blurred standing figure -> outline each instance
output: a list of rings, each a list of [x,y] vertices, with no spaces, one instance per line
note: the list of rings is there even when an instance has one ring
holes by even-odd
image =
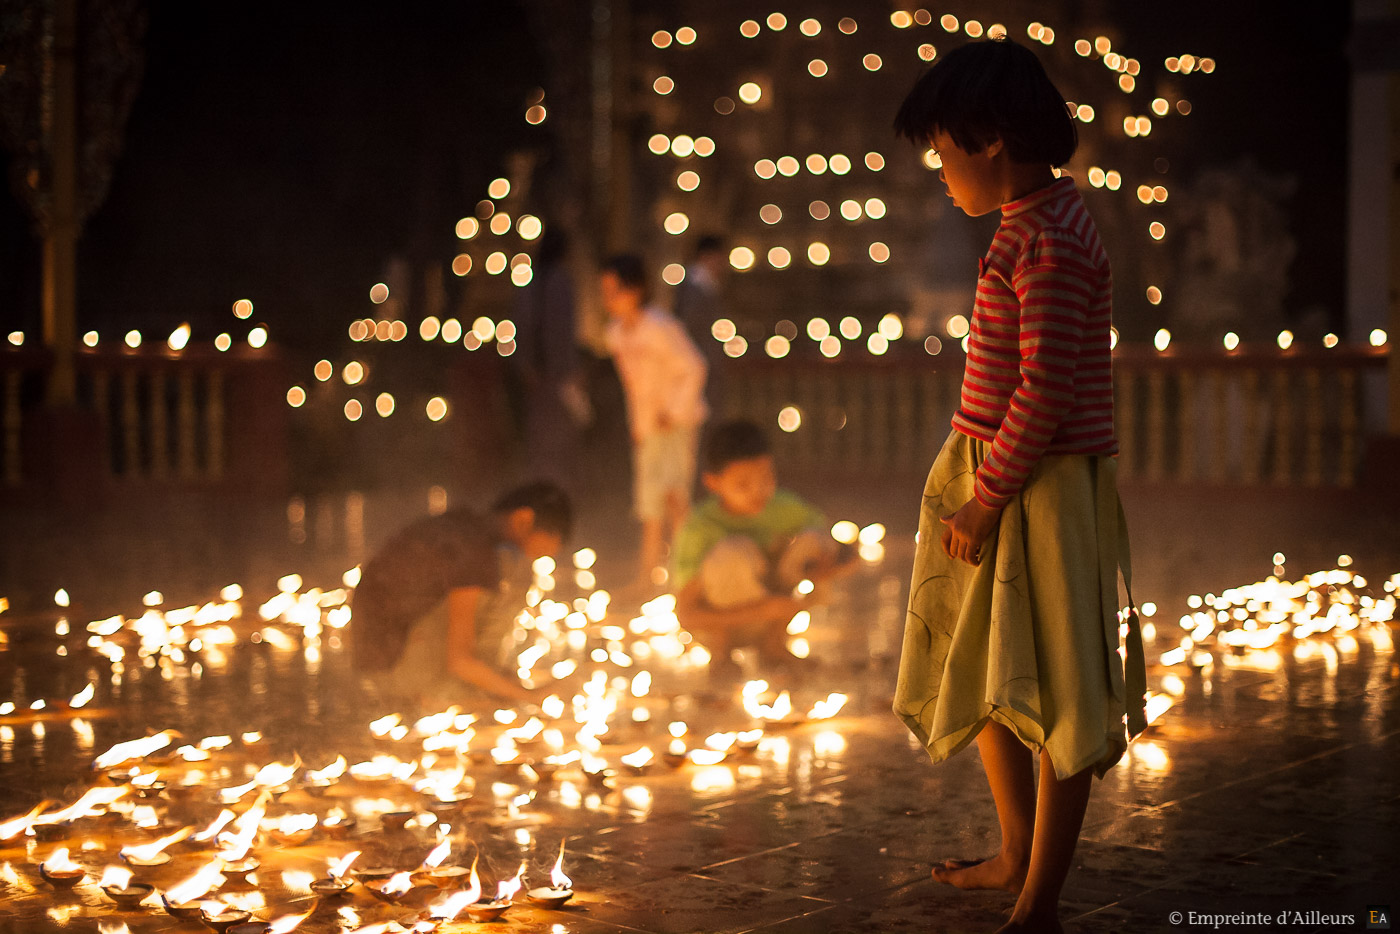
[[[675,315],[705,358],[708,366],[706,397],[711,414],[717,417],[722,413],[722,366],[725,355],[722,343],[715,339],[712,332],[714,322],[724,316],[723,278],[727,269],[727,258],[722,240],[717,235],[705,235],[699,240],[693,260],[686,270],[685,278],[676,290]]]
[[[588,400],[582,386],[576,339],[575,290],[567,259],[569,246],[566,233],[551,227],[545,231],[533,263],[534,278],[522,291],[518,312],[519,350],[514,356],[524,391],[524,432],[530,473],[548,479],[576,495],[579,491],[570,489],[570,479],[576,475],[580,427],[589,419]]]
[[[707,414],[704,396],[706,362],[676,319],[665,311],[646,304],[649,298],[645,266],[636,255],[617,255],[604,262],[600,277],[601,300],[611,319],[606,342],[617,368],[626,400],[633,453],[635,512],[643,527],[637,586],[643,589],[664,580],[658,578],[664,547],[687,516],[694,482],[699,428]]]

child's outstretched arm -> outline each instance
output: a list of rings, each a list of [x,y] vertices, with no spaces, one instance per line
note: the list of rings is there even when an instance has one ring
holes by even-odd
[[[677,594],[676,612],[678,620],[684,628],[700,634],[707,632],[726,633],[739,628],[754,626],[785,626],[797,612],[809,606],[811,598],[787,595],[768,595],[750,603],[719,609],[711,606],[704,600],[701,580],[697,578],[690,581]]]

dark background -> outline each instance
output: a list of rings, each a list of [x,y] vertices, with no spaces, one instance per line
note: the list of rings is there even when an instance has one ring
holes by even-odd
[[[145,73],[107,199],[87,224],[80,247],[79,326],[111,336],[132,326],[160,335],[189,320],[199,340],[235,324],[228,311],[233,300],[249,296],[277,342],[293,347],[320,347],[366,308],[366,289],[381,279],[390,256],[447,264],[454,246],[450,226],[473,206],[489,179],[503,173],[502,155],[540,134],[522,121],[526,98],[548,72],[522,2],[204,4],[155,0],[149,6]],[[1171,159],[1171,181],[1250,156],[1266,171],[1296,175],[1297,188],[1288,206],[1298,251],[1285,304],[1289,316],[1320,307],[1333,327],[1341,327],[1344,301],[1349,6],[1345,3],[1254,5],[1180,0],[1168,3],[1063,4],[1063,16],[1121,24],[1115,48],[1151,64],[1185,52],[1218,59],[1217,72],[1193,90],[1194,114],[1154,144]],[[0,196],[0,316],[6,328],[39,332],[39,250],[26,217],[7,188]],[[550,23],[536,8],[535,24]],[[1074,41],[1062,28],[1059,43]]]

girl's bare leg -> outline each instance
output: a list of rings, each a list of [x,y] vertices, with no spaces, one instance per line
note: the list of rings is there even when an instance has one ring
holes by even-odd
[[[1057,934],[1062,930],[1056,918],[1061,891],[1071,865],[1091,789],[1092,771],[1087,768],[1063,780],[1057,779],[1047,753],[1041,752],[1041,769],[1030,864],[1010,921],[998,934],[1017,932],[1049,932]]]
[[[977,736],[977,743],[996,806],[1001,833],[1001,849],[995,856],[982,860],[949,860],[933,869],[933,878],[964,889],[1001,889],[1021,893],[1032,858],[1032,841],[1037,828],[1037,804],[1031,754],[1010,729],[997,722],[988,722]]]
[[[661,563],[665,542],[665,520],[661,517],[642,520],[642,537],[636,586],[644,590],[654,586],[653,573]]]

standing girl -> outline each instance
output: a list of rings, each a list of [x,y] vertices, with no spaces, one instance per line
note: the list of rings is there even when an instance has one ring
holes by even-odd
[[[941,158],[940,176],[954,204],[973,217],[1001,210],[1001,224],[980,267],[959,407],[926,483],[894,709],[938,762],[976,739],[998,812],[1001,851],[986,860],[950,860],[932,870],[935,878],[963,888],[1002,888],[1019,894],[1011,919],[1000,931],[1060,931],[1056,910],[1086,808],[1092,773],[1103,775],[1123,754],[1130,734],[1141,731],[1145,676],[1135,616],[1130,613],[1126,680],[1119,644],[1117,570],[1127,571],[1127,539],[1116,489],[1111,354],[1111,281],[1108,259],[1073,180],[1055,172],[1074,155],[1078,137],[1064,101],[1032,51],[1005,39],[970,43],[939,59],[908,93],[894,122],[897,132]],[[1032,753],[1041,765],[1037,791]]]

